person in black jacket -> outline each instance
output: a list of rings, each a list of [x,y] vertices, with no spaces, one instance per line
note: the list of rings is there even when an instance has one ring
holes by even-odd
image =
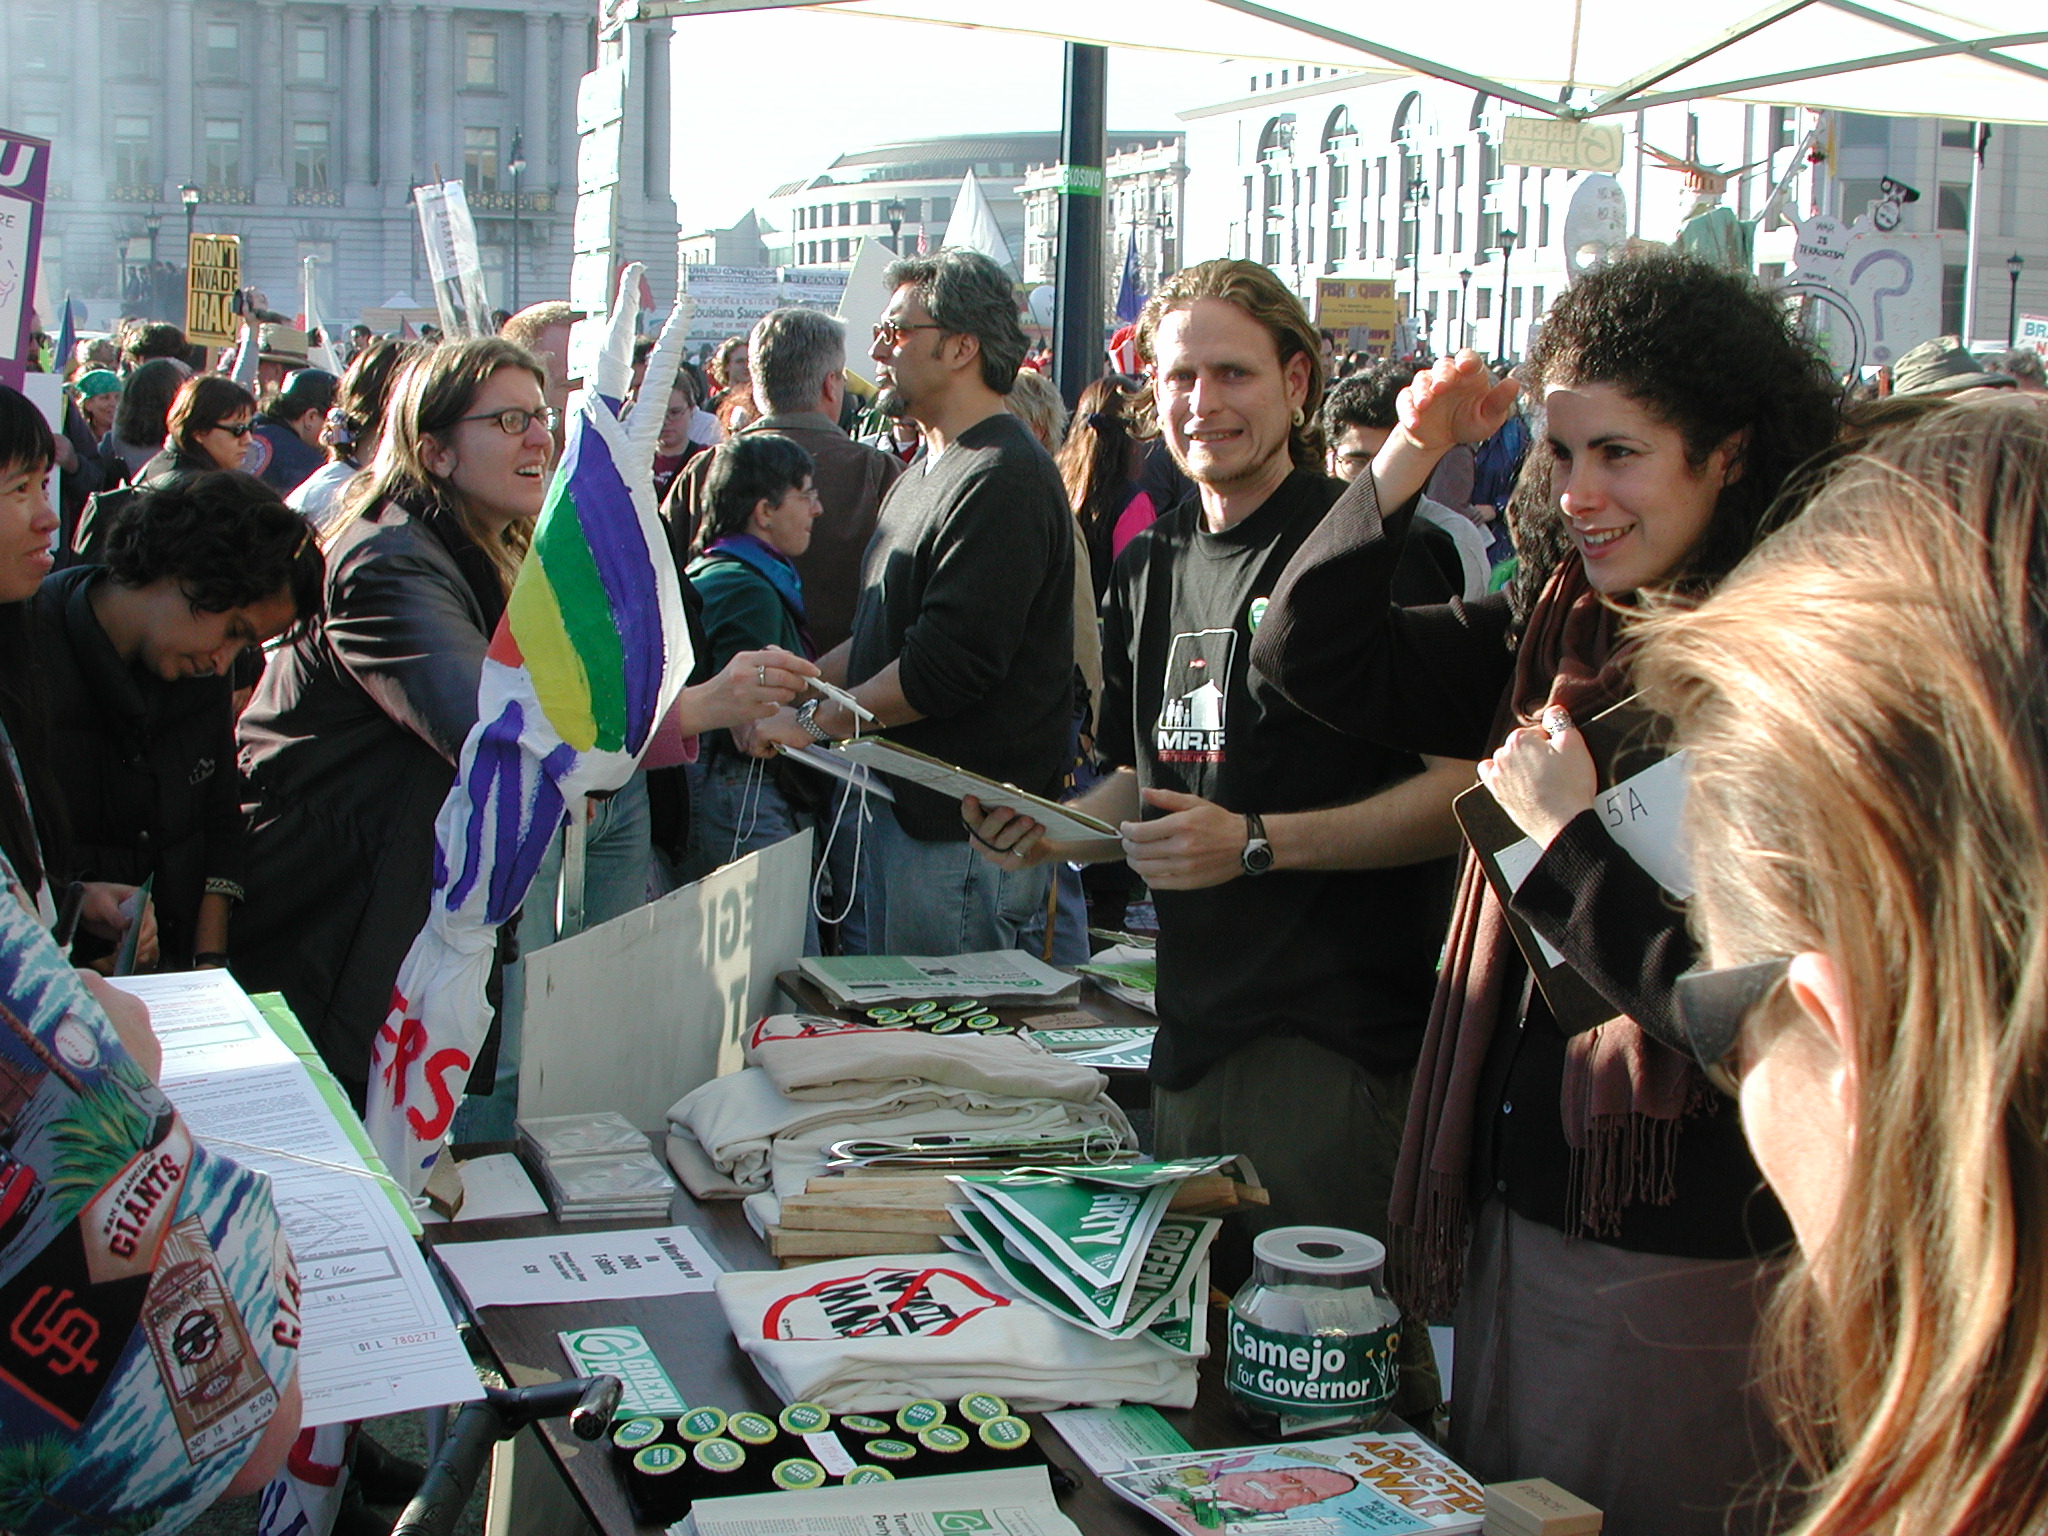
[[[1582,725],[1633,695],[1631,613],[1644,594],[1696,594],[1714,586],[1772,525],[1781,491],[1836,432],[1832,384],[1777,302],[1746,279],[1679,256],[1627,260],[1584,278],[1553,306],[1525,371],[1542,396],[1543,434],[1517,495],[1519,570],[1512,590],[1475,602],[1402,609],[1387,589],[1427,474],[1452,443],[1483,441],[1511,410],[1514,385],[1494,386],[1475,354],[1440,363],[1408,389],[1395,437],[1293,557],[1252,644],[1252,662],[1294,704],[1345,733],[1412,750],[1482,759],[1479,777],[1524,837],[1506,912],[1474,860],[1467,860],[1411,1104],[1393,1201],[1398,1298],[1433,1317],[1456,1303],[1452,1451],[1483,1483],[1545,1475],[1601,1507],[1613,1536],[1716,1536],[1769,1524],[1750,1501],[1774,1452],[1751,1387],[1758,1306],[1789,1231],[1745,1147],[1735,1115],[1691,1065],[1673,1003],[1674,979],[1694,961],[1682,904],[1615,840],[1595,807],[1597,766]],[[1534,986],[1508,912],[1534,930],[1592,1004],[1568,1027],[1553,1010],[1551,969]]]
[[[230,909],[240,898],[244,825],[234,753],[230,668],[242,650],[268,642],[318,613],[323,559],[306,523],[261,482],[238,472],[214,471],[140,494],[108,536],[105,565],[78,566],[47,577],[32,605],[70,834],[73,875],[136,885],[151,877],[164,967],[225,965]]]

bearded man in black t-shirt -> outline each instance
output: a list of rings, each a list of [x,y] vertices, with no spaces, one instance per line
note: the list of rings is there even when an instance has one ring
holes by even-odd
[[[1138,329],[1165,441],[1196,491],[1130,544],[1118,561],[1102,611],[1105,688],[1096,744],[1116,770],[1077,804],[1122,828],[1121,844],[1053,848],[1029,820],[967,801],[963,811],[985,855],[1015,867],[1048,858],[1124,857],[1152,889],[1159,919],[1157,1000],[1161,1024],[1151,1063],[1156,1151],[1163,1157],[1247,1153],[1272,1193],[1258,1225],[1326,1224],[1385,1236],[1387,1200],[1448,911],[1449,856],[1460,843],[1449,802],[1474,779],[1471,763],[1414,758],[1340,735],[1295,709],[1249,666],[1250,639],[1286,563],[1345,488],[1322,474],[1311,422],[1322,384],[1317,334],[1296,298],[1262,265],[1216,260],[1178,274],[1149,305]],[[1440,568],[1418,552],[1403,570],[1401,602],[1443,602],[1454,596]],[[1427,1413],[1436,1388],[1423,1329],[1413,1328],[1404,1408]]]

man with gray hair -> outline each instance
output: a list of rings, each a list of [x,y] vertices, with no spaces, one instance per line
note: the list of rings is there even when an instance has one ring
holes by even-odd
[[[764,415],[748,423],[738,435],[772,431],[803,446],[816,465],[814,482],[823,510],[813,528],[809,549],[795,559],[811,633],[821,651],[829,651],[850,637],[859,592],[862,556],[875,529],[882,499],[903,468],[895,457],[854,441],[837,425],[844,397],[845,334],[842,324],[827,312],[789,306],[771,312],[754,324],[748,344],[753,392]],[[679,473],[664,506],[679,570],[688,563],[688,552],[702,521],[711,454],[698,454]]]
[[[842,703],[814,700],[736,733],[758,755],[879,731],[900,744],[1038,794],[1058,795],[1070,757],[1073,656],[1073,520],[1058,473],[1028,428],[1004,407],[1027,345],[1011,281],[987,257],[968,249],[894,262],[883,276],[892,294],[869,348],[883,386],[882,409],[914,418],[923,429],[928,452],[892,486],[864,563],[864,582],[850,640],[819,659],[823,676],[850,691],[875,720],[863,726]],[[864,828],[859,889],[866,951],[877,954],[944,955],[1015,947],[1020,930],[1046,903],[1050,870],[1002,868],[974,856],[958,802],[905,782]]]

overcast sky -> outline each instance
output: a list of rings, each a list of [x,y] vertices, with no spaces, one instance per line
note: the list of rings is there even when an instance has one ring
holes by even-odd
[[[900,140],[979,132],[1058,129],[1063,49],[1056,41],[879,19],[847,11],[782,11],[699,16],[677,23],[674,57],[675,186],[680,227],[686,232],[728,226],[782,183],[821,170],[839,153]],[[1115,132],[1181,129],[1175,111],[1223,98],[1239,71],[1199,57],[1111,51],[1109,128]]]

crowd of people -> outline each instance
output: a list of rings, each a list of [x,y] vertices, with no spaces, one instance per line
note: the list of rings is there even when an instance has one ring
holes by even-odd
[[[880,390],[864,403],[838,320],[780,308],[632,410],[663,413],[654,477],[696,660],[671,722],[695,753],[585,807],[584,914],[598,923],[806,827],[814,833],[809,947],[931,956],[1020,946],[1072,964],[1095,926],[1157,925],[1151,1145],[1159,1155],[1248,1154],[1271,1192],[1261,1225],[1330,1224],[1385,1238],[1405,1316],[1401,1411],[1484,1481],[1546,1476],[1603,1508],[1610,1532],[2023,1533],[2048,1518],[2048,1144],[2048,863],[2048,413],[2037,359],[1984,367],[1948,337],[1898,360],[1883,399],[1847,398],[1779,301],[1747,279],[1678,255],[1637,255],[1585,276],[1554,303],[1520,367],[1334,359],[1295,295],[1258,263],[1210,260],[1167,279],[1129,338],[1136,370],[1091,382],[1068,411],[995,264],[956,250],[898,260],[866,348]],[[301,368],[254,395],[153,324],[68,358],[65,430],[0,389],[0,857],[0,991],[25,1052],[74,1027],[63,1093],[117,1093],[204,1175],[203,1237],[223,1259],[277,1244],[267,1197],[177,1137],[154,1086],[146,1018],[102,981],[125,937],[143,965],[228,968],[249,991],[280,991],[359,1105],[398,966],[427,912],[438,813],[477,713],[478,678],[564,442],[572,310],[544,303],[473,339],[355,338],[342,376]],[[177,1516],[270,1476],[292,1434],[290,1263],[234,1263],[233,1303],[272,1410],[148,1489],[147,1513]],[[1020,808],[899,785],[886,803],[800,764],[802,750],[872,733],[1098,817],[1117,836],[1055,845]],[[1617,842],[1598,804],[1624,746],[1686,751],[1690,853],[1683,891]],[[506,1135],[516,1105],[522,952],[554,939],[558,850],[500,944],[499,1013],[457,1134]],[[54,1249],[55,1198],[0,1232],[0,1283]],[[1460,809],[1477,784],[1511,842],[1470,853]],[[126,1453],[92,1439],[90,1402],[66,1418],[79,1456]],[[1428,1322],[1454,1323],[1452,1380],[1439,1380]],[[1226,1290],[1248,1265],[1248,1229],[1217,1250]]]

